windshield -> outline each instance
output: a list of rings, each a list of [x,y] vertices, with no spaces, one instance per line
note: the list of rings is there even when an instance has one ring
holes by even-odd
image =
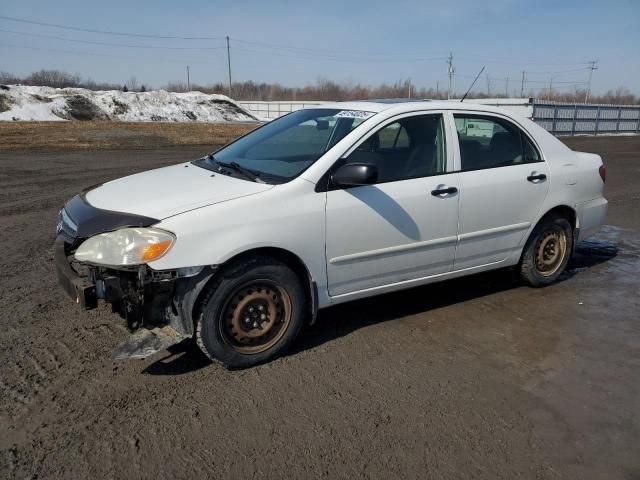
[[[260,180],[271,183],[285,182],[297,176],[311,165],[335,144],[374,113],[370,112],[335,109],[302,109],[294,112],[271,122],[239,139],[235,142],[221,149],[207,159],[207,163],[234,165],[236,174],[241,171],[238,167],[256,175]],[[246,174],[242,178],[250,178]]]

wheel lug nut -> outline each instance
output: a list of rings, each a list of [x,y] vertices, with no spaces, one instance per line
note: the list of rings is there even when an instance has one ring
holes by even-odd
[[[261,305],[258,307],[260,311],[263,311],[264,310],[264,306]]]
[[[266,318],[266,316],[267,315],[264,314],[260,315],[260,319],[263,320],[267,319]]]
[[[254,310],[254,308],[253,307],[249,307],[249,312],[253,312]]]
[[[258,326],[258,322],[254,322],[253,325],[254,328],[257,328]]]

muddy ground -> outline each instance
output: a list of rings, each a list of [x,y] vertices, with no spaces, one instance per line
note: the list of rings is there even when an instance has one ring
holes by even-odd
[[[582,138],[565,140],[574,148],[602,154],[609,172],[605,191],[611,203],[607,224],[595,242],[584,244],[563,281],[542,290],[518,285],[508,271],[489,273],[323,310],[317,324],[303,333],[291,354],[270,364],[243,371],[230,371],[208,363],[198,351],[187,345],[142,361],[114,362],[110,351],[128,335],[118,318],[106,308],[81,313],[57,287],[52,262],[52,242],[57,209],[80,188],[133,172],[189,159],[208,151],[201,147],[156,150],[59,153],[0,153],[0,478],[494,478],[639,479],[640,467],[640,137]]]

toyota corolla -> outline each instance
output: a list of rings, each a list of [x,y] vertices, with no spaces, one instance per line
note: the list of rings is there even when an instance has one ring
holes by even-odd
[[[320,308],[361,298],[498,268],[513,267],[525,283],[538,288],[553,283],[566,267],[576,243],[600,229],[608,206],[603,194],[605,170],[599,155],[573,151],[532,121],[493,107],[449,102],[395,102],[373,101],[328,104],[296,111],[260,127],[210,155],[197,160],[129,176],[88,189],[67,202],[60,212],[55,247],[58,278],[72,299],[85,309],[95,308],[99,301],[106,301],[126,320],[133,336],[114,351],[117,358],[141,358],[184,340],[193,339],[207,356],[231,368],[249,367],[284,353],[305,323],[313,323]]]

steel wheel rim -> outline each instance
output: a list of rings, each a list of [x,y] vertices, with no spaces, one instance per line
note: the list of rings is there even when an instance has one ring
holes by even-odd
[[[224,341],[236,351],[245,354],[256,354],[266,351],[278,342],[287,330],[291,320],[291,300],[286,290],[270,280],[255,280],[247,283],[237,288],[229,297],[222,311],[222,316],[220,324],[220,332]]]
[[[548,277],[556,273],[562,264],[566,253],[566,234],[562,229],[554,228],[543,232],[536,243],[535,256],[535,264],[537,272],[542,276]]]

